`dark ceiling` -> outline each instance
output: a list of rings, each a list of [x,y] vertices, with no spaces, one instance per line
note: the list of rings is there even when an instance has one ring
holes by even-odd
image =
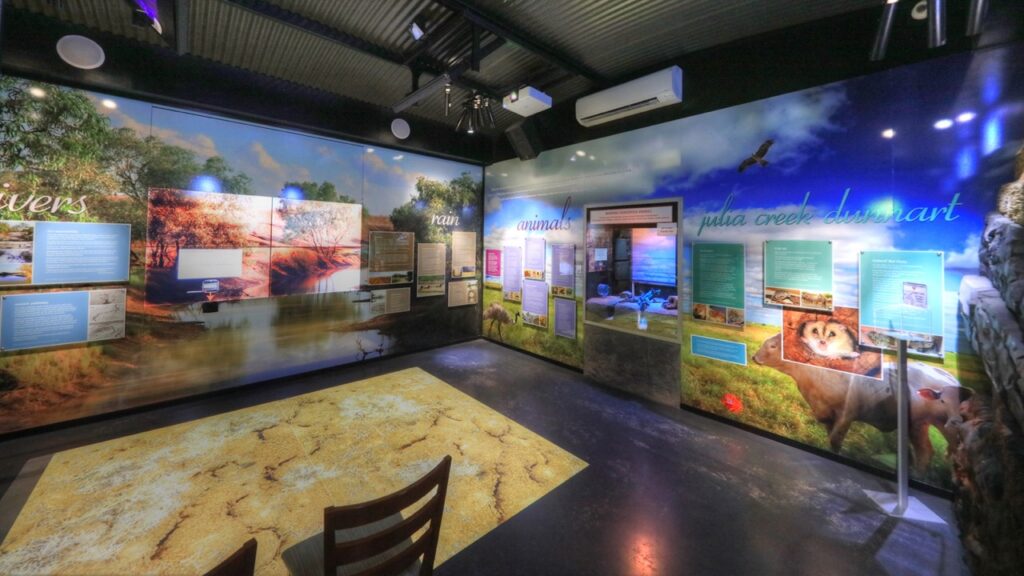
[[[381,120],[395,116],[389,109],[414,89],[446,71],[454,77],[453,99],[457,104],[476,91],[495,98],[528,83],[552,95],[557,115],[567,124],[572,102],[579,96],[672,63],[689,64],[697,56],[713,76],[732,80],[727,69],[743,70],[743,59],[786,59],[784,64],[771,63],[770,69],[783,74],[801,74],[823,80],[803,67],[833,67],[845,74],[871,72],[866,55],[883,0],[157,0],[164,33],[133,25],[131,0],[0,0],[6,11],[88,31],[123,44],[145,47],[184,61],[201,62],[251,74],[263,90],[268,80],[339,97],[361,111],[373,110]],[[414,122],[451,130],[458,119],[457,109],[446,118],[441,90],[400,114]],[[464,145],[500,150],[468,155],[481,160],[510,155],[500,132],[522,118],[503,110],[494,105],[496,124],[490,139]],[[785,52],[752,54],[754,39],[769,37]],[[423,23],[427,35],[417,42],[408,31],[415,17]],[[740,97],[763,97],[765,91],[730,88]],[[907,22],[914,0],[903,0],[900,7]],[[567,126],[558,132],[580,134],[579,126]],[[856,62],[857,66],[843,68],[841,58]],[[688,113],[713,105],[706,100]],[[1017,3],[1021,0],[992,0],[996,4]],[[824,22],[825,30],[813,30],[814,23]],[[722,46],[735,46],[737,50],[721,52]],[[949,0],[952,7],[968,0]],[[765,82],[760,75],[746,82]],[[951,29],[950,37],[964,37]],[[366,131],[358,137],[373,139]],[[478,64],[474,71],[474,45]],[[22,39],[31,33],[19,30]]]

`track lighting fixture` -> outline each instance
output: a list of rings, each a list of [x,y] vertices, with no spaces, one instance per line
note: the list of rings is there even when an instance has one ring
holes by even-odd
[[[463,110],[455,129],[459,132],[465,125],[465,130],[467,134],[473,134],[477,131],[486,128],[494,129],[496,124],[491,106],[490,98],[475,93],[463,103]]]

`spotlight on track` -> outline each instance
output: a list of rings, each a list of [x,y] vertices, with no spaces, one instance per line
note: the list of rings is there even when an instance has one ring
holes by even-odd
[[[945,45],[947,40],[946,33],[946,5],[945,0],[928,0],[928,44],[929,48],[936,48]]]
[[[890,37],[898,0],[886,0],[879,22],[870,56],[870,61],[879,61],[884,59],[887,49]]]
[[[157,4],[157,0],[132,0],[133,9],[132,16],[132,25],[139,27],[152,27],[158,34],[163,35],[162,25],[159,20],[159,13]]]
[[[988,9],[988,0],[971,0],[969,7],[966,35],[970,37],[980,35],[982,32],[984,22]]]

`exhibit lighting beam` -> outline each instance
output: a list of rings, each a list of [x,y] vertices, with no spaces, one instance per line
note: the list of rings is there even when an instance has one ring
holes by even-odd
[[[928,44],[929,48],[936,48],[946,44],[946,11],[945,0],[928,0]]]
[[[886,54],[890,38],[894,18],[898,2],[898,0],[889,0],[884,4],[881,17],[879,22],[870,56],[870,61],[879,61],[884,59]]]
[[[966,36],[976,36],[981,34],[984,22],[988,9],[988,0],[971,0],[969,8]]]
[[[412,92],[392,107],[393,112],[398,114],[422,101],[452,82],[452,78],[446,73],[435,77],[426,84]]]

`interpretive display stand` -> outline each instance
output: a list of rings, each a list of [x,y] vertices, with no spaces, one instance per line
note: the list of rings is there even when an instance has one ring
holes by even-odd
[[[946,524],[946,522],[932,511],[921,501],[909,495],[909,421],[910,417],[908,374],[908,340],[904,337],[898,341],[898,371],[896,397],[897,401],[897,433],[898,437],[897,460],[897,493],[893,493],[865,490],[866,495],[884,512],[891,516],[926,522]]]

